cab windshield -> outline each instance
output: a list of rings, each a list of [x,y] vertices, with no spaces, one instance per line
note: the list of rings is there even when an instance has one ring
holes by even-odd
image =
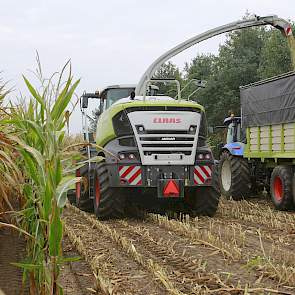
[[[227,144],[234,142],[234,133],[235,127],[234,129],[235,125],[232,123],[231,122],[228,126],[227,135],[227,141],[226,139]]]
[[[119,88],[117,89],[110,89],[107,91],[106,98],[106,109],[110,107],[111,105],[117,101],[122,98],[129,97],[132,91],[134,91],[134,88]]]
[[[241,124],[236,122],[232,122],[228,125],[227,134],[227,143],[240,142],[242,142],[244,138],[243,139],[244,135],[241,129]]]

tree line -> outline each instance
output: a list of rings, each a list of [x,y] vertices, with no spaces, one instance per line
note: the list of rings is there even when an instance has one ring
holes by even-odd
[[[162,67],[154,76],[156,78],[175,78],[181,81],[182,90],[182,98],[187,98],[196,88],[193,82],[187,85],[192,79],[201,79],[207,81],[206,88],[198,90],[191,98],[195,100],[205,107],[209,125],[213,126],[222,124],[224,117],[231,111],[238,115],[240,110],[239,87],[254,82],[293,70],[291,59],[291,55],[287,40],[279,30],[262,27],[255,27],[246,29],[234,31],[226,35],[226,39],[225,43],[219,46],[218,54],[199,54],[186,64],[182,70],[171,62],[165,63]],[[172,85],[159,85],[160,92],[172,96],[176,96],[176,87]]]

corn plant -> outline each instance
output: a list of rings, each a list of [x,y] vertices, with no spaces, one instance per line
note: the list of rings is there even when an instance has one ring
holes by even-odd
[[[9,126],[1,126],[0,137],[0,214],[1,212],[0,219],[8,219],[7,216],[7,211],[14,211],[14,207],[17,205],[15,201],[12,200],[14,196],[19,194],[19,188],[18,184],[22,177],[20,172],[14,160],[15,152],[13,142],[6,136],[9,132],[10,128]],[[9,91],[5,90],[5,84],[0,78],[0,124],[8,118],[8,108],[4,106],[3,102],[5,97]]]
[[[13,126],[13,130],[8,136],[9,140],[13,143],[18,154],[17,162],[21,168],[25,179],[22,185],[22,191],[24,198],[24,206],[18,214],[18,220],[20,228],[31,236],[27,241],[27,260],[16,264],[24,269],[24,279],[29,279],[31,294],[62,294],[62,288],[58,285],[59,268],[60,264],[65,261],[62,257],[62,250],[63,224],[61,218],[62,209],[66,202],[66,192],[77,181],[82,180],[73,176],[64,177],[72,162],[72,158],[77,156],[77,152],[70,152],[64,149],[64,140],[68,121],[70,114],[67,109],[80,80],[73,81],[70,64],[66,64],[60,74],[55,74],[49,79],[43,79],[40,62],[37,73],[41,83],[41,87],[34,87],[27,78],[23,77],[25,83],[30,94],[30,98],[27,102],[23,102],[19,105],[5,122],[6,126]]]

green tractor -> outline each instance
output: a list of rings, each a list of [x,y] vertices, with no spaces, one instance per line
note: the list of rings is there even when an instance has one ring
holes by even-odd
[[[136,96],[133,87],[121,85],[111,86],[100,93],[84,94],[81,99],[81,108],[83,116],[85,138],[91,142],[91,137],[88,132],[87,119],[88,98],[95,98],[99,107],[99,115],[95,139],[96,147],[86,147],[83,152],[89,157],[89,164],[77,170],[75,175],[86,177],[89,186],[85,187],[82,183],[77,183],[76,190],[71,193],[70,198],[72,202],[82,210],[94,211],[98,218],[102,219],[111,218],[118,218],[124,216],[128,207],[135,205],[153,212],[163,213],[167,210],[186,213],[193,215],[214,215],[217,209],[219,197],[212,180],[214,161],[211,151],[206,143],[207,127],[204,108],[194,101],[180,100],[180,88],[178,82],[178,99],[165,96],[154,96],[156,87],[152,85],[147,86],[147,95],[141,96]],[[93,163],[90,158],[101,155],[103,160]],[[128,97],[121,98],[122,93]],[[163,82],[172,82],[171,79]]]

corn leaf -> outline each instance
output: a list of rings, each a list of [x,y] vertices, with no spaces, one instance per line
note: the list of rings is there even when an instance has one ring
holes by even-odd
[[[83,177],[78,177],[70,176],[66,178],[66,180],[61,182],[58,186],[56,192],[57,190],[56,201],[57,199],[57,204],[59,208],[63,208],[65,206],[67,197],[67,191],[72,188],[70,187],[74,184],[83,180]]]
[[[56,256],[60,255],[61,249],[61,245],[63,229],[59,211],[59,208],[55,208],[53,212],[52,221],[51,219],[49,230],[49,255],[52,256]]]

